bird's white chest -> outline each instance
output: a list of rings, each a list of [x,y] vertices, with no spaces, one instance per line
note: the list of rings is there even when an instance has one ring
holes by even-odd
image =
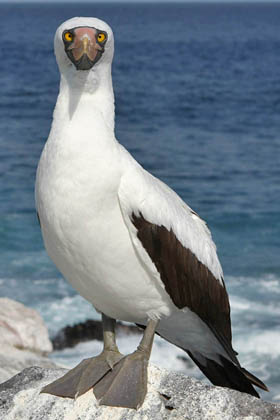
[[[41,223],[43,235],[47,251],[58,267],[64,274],[69,264],[82,268],[87,266],[86,262],[89,257],[102,254],[95,252],[99,249],[103,249],[108,241],[108,235],[113,222],[118,216],[117,191],[120,175],[113,151],[102,156],[100,151],[96,151],[85,142],[76,146],[70,135],[68,144],[61,145],[57,142],[48,142],[45,147],[38,168],[36,183],[36,201]]]
[[[36,187],[36,200],[38,209],[43,225],[46,224],[60,240],[68,234],[80,236],[79,232],[87,227],[88,223],[95,224],[104,212],[109,213],[116,207],[116,199],[120,173],[118,166],[114,160],[114,150],[104,155],[85,142],[80,145],[74,142],[70,136],[68,144],[63,145],[57,144],[51,141],[47,143],[41,157],[37,172]]]
[[[121,174],[118,164],[120,157],[117,150],[113,150],[101,156],[88,149],[85,154],[76,152],[71,154],[69,148],[67,152],[47,144],[41,158],[37,173],[36,188],[36,199],[44,241],[48,254],[65,277],[81,295],[93,303],[96,308],[115,318],[140,321],[146,317],[150,310],[157,313],[166,312],[166,294],[154,287],[153,282],[136,255],[128,230],[124,222],[118,199],[118,190]],[[135,302],[141,302],[138,308]]]

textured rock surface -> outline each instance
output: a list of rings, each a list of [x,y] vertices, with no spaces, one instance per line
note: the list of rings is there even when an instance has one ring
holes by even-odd
[[[45,357],[52,349],[52,345],[49,339],[47,329],[40,315],[34,310],[26,307],[22,304],[7,298],[0,298],[0,383],[8,379],[12,376],[21,371],[25,367],[37,365],[47,367],[56,366]]]
[[[150,366],[149,373],[148,393],[142,407],[137,411],[123,408],[119,408],[99,406],[91,390],[76,400],[60,398],[53,396],[39,393],[41,388],[48,383],[61,376],[66,371],[62,369],[46,369],[35,367],[26,369],[8,381],[0,385],[0,418],[4,420],[91,420],[95,419],[122,420],[151,420],[173,419],[204,420],[212,419],[219,420],[280,420],[280,405],[265,402],[245,394],[223,388],[208,386],[196,380],[180,374],[173,373]]]

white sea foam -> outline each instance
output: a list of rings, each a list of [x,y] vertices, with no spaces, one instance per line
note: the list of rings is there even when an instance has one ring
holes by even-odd
[[[244,312],[248,312],[249,311],[257,314],[276,315],[280,315],[280,305],[278,305],[273,302],[268,302],[264,303],[254,300],[249,300],[243,297],[237,296],[232,294],[230,297],[230,302],[231,306],[232,314],[235,315],[238,313]]]
[[[39,251],[41,252],[35,251],[22,252],[18,254],[13,253],[13,257],[10,262],[12,266],[21,267],[30,266],[34,267],[34,261],[36,261],[36,269],[42,270],[40,269],[49,263],[49,258],[44,250]]]
[[[258,282],[258,283],[264,291],[268,290],[269,291],[278,294],[280,294],[280,279],[275,276],[271,275],[270,275],[264,280],[262,280]]]
[[[55,334],[58,330],[68,325],[73,325],[76,323],[82,322],[88,319],[100,319],[100,315],[98,314],[90,303],[84,299],[79,295],[72,296],[67,296],[61,299],[62,300],[45,301],[40,302],[36,307],[39,311],[43,317],[49,329],[51,335]]]
[[[226,284],[229,289],[232,287],[236,287],[240,286],[240,291],[246,292],[246,288],[257,289],[261,293],[265,293],[269,292],[280,294],[280,277],[275,274],[267,273],[260,277],[230,276],[226,276]]]
[[[274,328],[266,331],[255,330],[251,331],[246,331],[236,336],[234,340],[234,344],[237,349],[241,349],[240,353],[244,354],[249,353],[253,353],[261,355],[266,355],[272,358],[276,358],[280,357],[280,333],[279,329]]]

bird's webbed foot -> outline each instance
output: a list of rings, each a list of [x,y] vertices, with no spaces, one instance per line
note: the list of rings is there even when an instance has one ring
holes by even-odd
[[[86,359],[74,368],[69,371],[62,377],[53,382],[42,389],[41,392],[63,397],[75,398],[86,392],[102,379],[124,356],[118,350],[115,339],[115,320],[106,316],[103,313],[102,318],[104,345],[104,349],[101,354],[95,357]]]
[[[114,320],[103,315],[104,350],[101,354],[95,357],[83,360],[79,365],[69,371],[61,378],[44,387],[41,392],[63,397],[76,398],[92,388],[95,396],[101,405],[132,408],[137,409],[142,405],[147,391],[147,370],[155,331],[158,321],[149,320],[142,339],[136,351],[129,355],[123,356],[119,351],[115,343]]]
[[[103,350],[101,354],[95,357],[85,359],[74,368],[69,371],[62,377],[44,387],[41,391],[43,393],[47,393],[61,397],[76,398],[86,392],[102,379],[123,357],[121,353],[115,350]]]
[[[136,409],[142,405],[147,391],[147,370],[149,357],[143,352],[137,350],[133,353],[126,356],[109,371],[93,388],[93,393],[101,405],[132,408]]]
[[[93,388],[94,394],[101,405],[124,407],[137,409],[142,405],[147,392],[147,370],[156,326],[158,322],[156,321],[149,321],[143,337],[140,344],[135,352],[122,358]]]

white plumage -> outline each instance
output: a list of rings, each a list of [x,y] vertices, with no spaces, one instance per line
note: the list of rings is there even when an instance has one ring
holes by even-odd
[[[74,18],[64,23],[58,28],[55,38],[55,52],[61,75],[60,91],[54,113],[52,128],[39,163],[36,180],[36,204],[46,249],[49,255],[63,275],[81,295],[92,303],[96,309],[110,317],[146,325],[149,319],[161,319],[157,331],[168,340],[185,349],[220,362],[220,355],[230,360],[230,356],[213,332],[199,316],[188,308],[178,308],[167,292],[157,268],[137,236],[137,230],[131,219],[131,215],[141,216],[148,222],[171,230],[184,247],[190,250],[202,264],[206,266],[218,282],[223,286],[222,271],[210,233],[206,225],[180,198],[175,192],[143,169],[117,141],[114,134],[114,99],[111,75],[111,64],[113,56],[113,33],[107,24],[95,18]],[[85,26],[107,31],[108,38],[102,58],[88,71],[77,71],[65,53],[62,36],[64,30]]]

